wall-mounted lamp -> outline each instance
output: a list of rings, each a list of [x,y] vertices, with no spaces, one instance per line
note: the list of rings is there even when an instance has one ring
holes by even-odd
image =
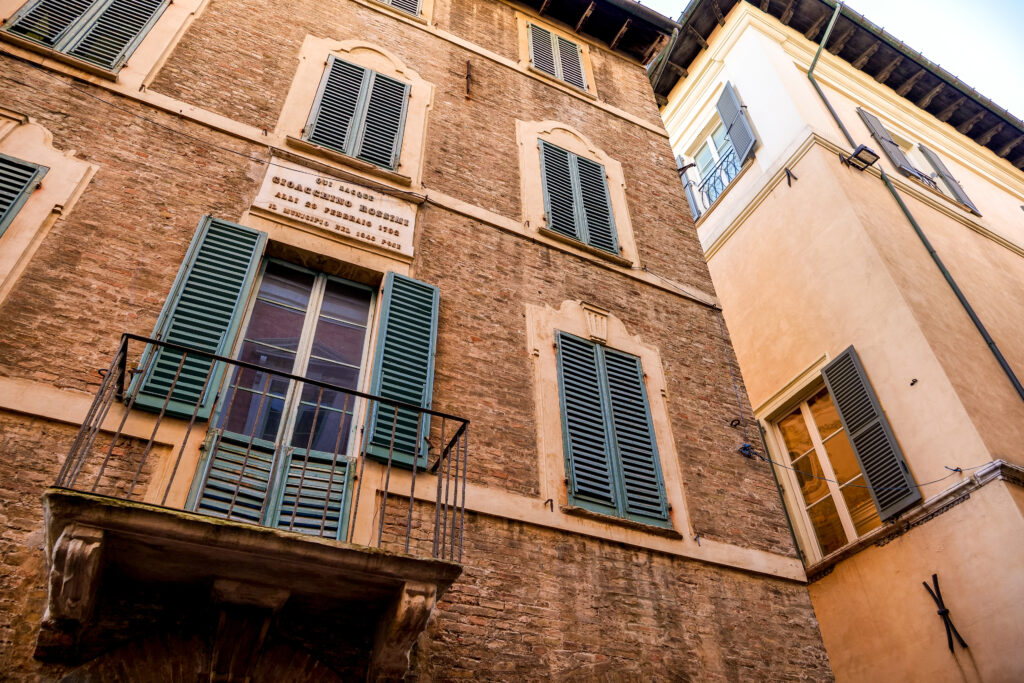
[[[839,155],[842,162],[859,170],[863,171],[874,164],[879,158],[878,154],[871,149],[862,144],[857,146],[850,157],[845,157],[841,154]]]

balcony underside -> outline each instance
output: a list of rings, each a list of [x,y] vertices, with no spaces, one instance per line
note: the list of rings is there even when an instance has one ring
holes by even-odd
[[[155,602],[180,622],[186,612],[195,628],[208,634],[207,662],[200,674],[213,680],[245,680],[268,642],[295,623],[312,633],[331,631],[321,646],[315,637],[299,636],[306,650],[330,659],[338,648],[349,649],[355,670],[363,669],[371,679],[399,679],[406,672],[409,650],[423,629],[434,605],[462,571],[459,564],[212,518],[192,513],[62,489],[50,489],[44,494],[49,572],[49,599],[37,647],[38,657],[72,662],[83,661],[145,634],[147,625],[161,617],[146,614]],[[350,633],[344,634],[325,626],[338,619]],[[118,631],[111,622],[127,623],[135,619],[140,625]],[[130,616],[121,619],[110,616],[116,609]]]

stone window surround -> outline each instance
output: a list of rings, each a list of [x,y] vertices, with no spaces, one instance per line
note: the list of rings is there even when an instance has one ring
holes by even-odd
[[[51,59],[100,78],[125,84],[137,89],[146,87],[153,79],[196,16],[206,8],[211,0],[173,0],[162,12],[160,16],[145,34],[122,68],[117,71],[110,71],[50,48],[22,40],[0,30],[0,40],[9,45],[15,45],[22,50],[43,55],[45,62]],[[7,21],[30,0],[0,0],[0,18]]]
[[[579,131],[565,124],[554,121],[526,122],[516,120],[516,132],[519,151],[522,206],[524,231],[544,243],[573,246],[576,250],[589,256],[597,256],[627,267],[639,266],[639,258],[627,204],[625,182],[621,164],[595,145]],[[541,174],[539,140],[543,140],[568,151],[604,165],[614,221],[620,248],[620,256],[615,255],[547,230],[543,182]]]
[[[59,218],[67,213],[81,195],[97,167],[75,157],[75,151],[62,151],[54,147],[52,133],[26,116],[0,106],[0,153],[35,164],[47,167],[48,171],[37,189],[32,190],[0,239],[0,303],[4,300],[46,236]]]
[[[531,73],[539,76],[560,88],[591,99],[598,99],[598,91],[593,69],[589,43],[581,38],[578,34],[568,31],[537,15],[527,14],[517,9],[515,13],[518,35],[519,63],[521,67]],[[529,24],[535,24],[568,41],[580,47],[581,51],[583,69],[587,88],[581,89],[534,67],[531,62],[531,53]]]
[[[542,499],[552,499],[556,514],[587,517],[657,535],[689,539],[694,537],[688,517],[683,482],[668,413],[666,382],[659,350],[630,334],[619,318],[601,308],[582,301],[567,300],[557,309],[544,305],[526,304],[527,341],[534,368],[534,400],[537,431],[539,494]],[[649,405],[664,482],[671,530],[612,516],[595,513],[571,506],[568,501],[567,478],[555,342],[556,330],[595,341],[640,358],[644,372]]]
[[[328,161],[333,165],[342,164],[354,173],[402,188],[421,188],[428,112],[432,104],[433,85],[422,78],[390,52],[379,46],[360,40],[335,40],[307,35],[299,51],[297,68],[273,133],[275,138],[284,141],[287,146]],[[307,122],[328,59],[330,55],[410,84],[410,93],[401,148],[395,170],[384,169],[363,161],[303,140],[303,130]]]

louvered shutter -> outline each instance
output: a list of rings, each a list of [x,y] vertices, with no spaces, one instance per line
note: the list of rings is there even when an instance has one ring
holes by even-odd
[[[920,177],[920,173],[913,165],[885,128],[879,119],[872,114],[858,107],[857,111],[871,134],[881,146],[882,150],[896,169],[905,175]]]
[[[114,70],[120,67],[144,34],[167,6],[169,0],[111,0],[89,24],[81,37],[76,39],[68,50],[69,54],[107,69]]]
[[[756,144],[756,139],[750,124],[731,83],[727,83],[716,105],[718,113],[726,129],[726,133],[736,153],[737,163],[741,165],[749,158]]]
[[[306,129],[306,139],[312,142],[345,154],[350,154],[355,138],[353,132],[358,124],[356,112],[364,97],[364,89],[368,87],[369,73],[366,69],[335,58],[331,56],[318,90]]]
[[[0,236],[4,233],[21,207],[30,195],[36,184],[47,172],[47,168],[2,155],[0,155]]]
[[[962,204],[975,214],[979,216],[981,215],[977,208],[966,194],[962,187],[956,179],[950,172],[942,160],[931,150],[921,143],[919,146],[920,150],[958,202]]]
[[[392,6],[415,16],[419,14],[419,0],[389,0]]]
[[[438,287],[392,272],[386,275],[370,393],[427,408],[431,408],[439,301]],[[417,466],[425,466],[430,419],[411,409],[399,408],[396,417],[395,407],[374,402],[366,431],[368,438],[367,453],[379,458],[388,458],[393,443],[392,457],[396,462],[411,464],[414,455],[420,458]],[[419,430],[420,443],[415,442]]]
[[[343,454],[335,464],[331,453],[313,453],[307,458],[304,450],[291,452],[284,467],[280,498],[276,512],[276,525],[279,529],[335,539],[343,536],[346,506],[346,497],[349,474],[349,463]]]
[[[618,457],[625,500],[626,514],[661,520],[668,518],[662,477],[640,359],[636,357],[609,349],[603,349],[606,370],[616,453]]]
[[[870,385],[856,351],[850,347],[827,365],[822,373],[867,482],[882,520],[890,519],[919,501],[921,497],[878,400]]]
[[[354,155],[361,159],[385,168],[393,168],[397,165],[408,99],[409,85],[377,73],[373,73],[372,76],[358,151]]]
[[[615,254],[619,253],[617,238],[608,190],[604,166],[585,158],[573,155],[579,182],[579,203],[582,208],[582,219],[585,227],[586,241],[590,245]]]
[[[53,47],[66,35],[72,25],[84,16],[96,0],[37,0],[37,2],[31,3],[16,16],[7,31],[11,33],[34,41],[46,46]]]
[[[581,48],[575,43],[557,35],[557,41],[561,79],[570,84],[585,90],[587,86],[583,68]]]
[[[618,499],[612,473],[609,443],[607,407],[602,398],[602,374],[597,347],[592,343],[565,333],[557,333],[556,339],[565,454],[569,477],[571,498],[574,503],[585,502],[598,504],[598,509],[613,514],[618,514]]]
[[[274,450],[244,443],[232,443],[217,436],[211,440],[202,490],[197,494],[193,509],[198,512],[217,517],[256,524],[262,524],[275,456]]]
[[[572,177],[571,160],[572,155],[567,151],[540,140],[542,181],[543,185],[547,224],[548,229],[568,237],[582,241],[583,237],[577,228],[575,190]]]
[[[531,61],[534,67],[543,72],[557,77],[556,64],[552,36],[550,32],[534,24],[530,24]]]
[[[256,273],[266,240],[266,233],[210,217],[203,217],[152,335],[162,340],[219,355],[226,355],[237,332],[247,297]],[[207,420],[224,367],[196,355],[187,354],[176,383],[174,378],[182,359],[180,352],[163,349],[148,349],[139,364],[145,373],[134,405],[160,411],[169,393],[168,414],[190,417],[198,404],[197,417]]]

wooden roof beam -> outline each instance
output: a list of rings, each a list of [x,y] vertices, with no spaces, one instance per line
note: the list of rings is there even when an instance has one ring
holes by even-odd
[[[925,110],[930,105],[933,100],[942,90],[945,86],[945,82],[940,82],[926,93],[924,97],[917,102],[917,106]]]
[[[703,49],[707,49],[708,44],[704,37],[690,24],[687,28],[695,37]]]
[[[958,131],[966,136],[970,131],[984,116],[988,112],[984,109],[982,109],[956,127]]]
[[[688,77],[688,70],[670,61],[667,63],[667,67],[672,69],[678,73],[682,79]]]
[[[762,12],[768,12],[769,2],[769,0],[761,0],[760,4],[760,8]]]
[[[935,116],[941,121],[946,122],[967,100],[966,96],[962,96],[953,102]]]
[[[547,9],[549,5],[551,0],[543,0],[543,1],[538,11],[539,14],[543,15],[544,13]]]
[[[975,140],[978,144],[984,146],[988,144],[996,134],[1000,132],[1005,126],[1005,122],[1000,122],[990,128],[977,138]]]
[[[877,52],[881,45],[880,41],[875,41],[863,52],[857,58],[852,64],[853,67],[860,70],[876,52]]]
[[[807,39],[814,41],[829,15],[827,13],[823,13],[812,25],[804,34]]]
[[[629,27],[631,23],[631,18],[627,18],[625,22],[616,35],[610,44],[610,48],[614,50],[619,42],[626,32]]]
[[[783,24],[788,26],[795,12],[795,5],[797,0],[789,0],[789,2],[782,14],[780,19]]]
[[[577,23],[575,27],[575,32],[579,33],[582,27],[585,22],[589,17],[593,11],[595,7],[595,2],[592,0]]]
[[[1021,155],[1011,162],[1012,165],[1020,169],[1024,167],[1024,155]]]
[[[721,26],[723,26],[725,22],[724,17],[719,5],[718,0],[712,0],[711,6],[717,22]]]
[[[1022,142],[1024,142],[1024,135],[1021,135],[1009,142],[997,151],[996,154],[1001,157],[1007,157],[1014,148],[1018,146]]]
[[[909,92],[926,73],[926,69],[920,69],[905,81],[896,89],[896,93],[901,96],[906,96]]]
[[[895,69],[901,64],[904,58],[902,55],[898,55],[893,59],[875,76],[875,80],[880,83],[884,84],[892,74]]]
[[[851,24],[847,29],[834,40],[828,49],[832,54],[837,55],[842,51],[849,39],[853,36],[856,31],[855,26]]]

